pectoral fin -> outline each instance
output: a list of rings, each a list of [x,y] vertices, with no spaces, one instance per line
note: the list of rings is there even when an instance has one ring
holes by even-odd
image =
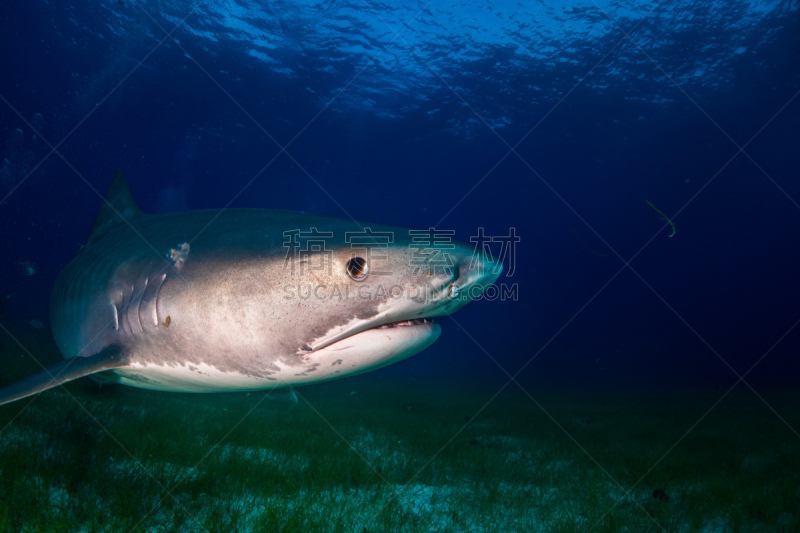
[[[0,406],[38,393],[78,378],[97,373],[103,371],[126,366],[126,358],[120,348],[116,346],[110,346],[92,356],[71,358],[50,366],[43,370],[0,389]]]

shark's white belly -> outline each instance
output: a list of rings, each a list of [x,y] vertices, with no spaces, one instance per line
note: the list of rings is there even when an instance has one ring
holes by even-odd
[[[373,370],[412,356],[428,347],[437,339],[441,331],[440,326],[431,322],[418,326],[367,330],[304,356],[300,365],[291,365],[278,361],[274,365],[278,368],[267,376],[255,376],[240,372],[220,369],[208,363],[162,364],[132,362],[123,368],[110,371],[109,379],[127,385],[146,389],[181,392],[224,392],[249,391],[309,384],[343,377]],[[374,353],[387,354],[382,358],[376,361]]]

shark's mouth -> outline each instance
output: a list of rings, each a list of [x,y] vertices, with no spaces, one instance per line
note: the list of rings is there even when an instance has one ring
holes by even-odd
[[[363,333],[391,329],[406,329],[410,334],[411,330],[438,328],[435,324],[432,318],[412,318],[388,322],[382,322],[370,327],[358,326],[343,327],[338,331],[333,332],[327,336],[318,340],[309,346],[311,351],[316,351],[327,347],[342,340],[354,337]]]
[[[414,319],[398,321],[384,324],[370,329],[384,329],[400,327],[417,326],[427,324],[431,324],[434,322],[433,319],[423,318],[417,318],[419,319]]]
[[[440,337],[441,326],[428,318],[412,318],[376,324],[372,327],[353,332],[316,350],[301,355],[300,361],[305,367],[305,375],[314,380],[331,379],[360,373],[396,362],[416,354],[433,344]],[[295,369],[292,376],[301,376]]]

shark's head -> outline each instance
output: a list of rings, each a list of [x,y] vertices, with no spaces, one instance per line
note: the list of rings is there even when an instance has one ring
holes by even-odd
[[[447,239],[430,232],[417,232],[396,228],[371,226],[357,233],[362,236],[357,240],[346,231],[334,229],[328,246],[316,253],[291,253],[285,258],[281,306],[295,307],[298,312],[285,314],[294,317],[288,327],[293,328],[294,355],[300,359],[314,382],[324,375],[331,378],[368,371],[413,355],[428,347],[440,336],[441,328],[432,318],[452,313],[480,296],[486,287],[494,283],[503,267],[468,245]]]
[[[413,356],[432,344],[440,336],[440,326],[431,319],[450,314],[479,297],[501,274],[502,264],[438,231],[418,231],[298,213],[264,210],[227,210],[218,214],[199,212],[191,222],[182,214],[184,227],[204,228],[176,263],[152,298],[142,297],[141,302],[154,301],[155,324],[170,324],[160,329],[158,344],[134,333],[132,341],[142,338],[142,344],[132,344],[136,360],[155,366],[192,366],[201,370],[180,380],[203,382],[213,369],[225,374],[214,379],[219,390],[273,387],[322,381],[364,372]],[[164,214],[138,226],[141,233],[179,227],[177,221]],[[170,234],[170,242],[184,240]],[[213,216],[212,225],[202,221]],[[154,386],[152,375],[147,386]]]

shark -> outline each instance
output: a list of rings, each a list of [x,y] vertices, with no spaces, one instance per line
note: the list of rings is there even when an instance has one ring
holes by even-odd
[[[432,319],[452,313],[480,297],[502,272],[502,263],[438,230],[413,230],[296,212],[265,209],[225,209],[146,214],[136,205],[123,173],[118,169],[86,243],[57,276],[50,301],[52,334],[64,360],[0,389],[0,406],[87,376],[144,389],[181,392],[232,392],[294,387],[350,376],[379,368],[418,354],[437,340],[442,328]]]

